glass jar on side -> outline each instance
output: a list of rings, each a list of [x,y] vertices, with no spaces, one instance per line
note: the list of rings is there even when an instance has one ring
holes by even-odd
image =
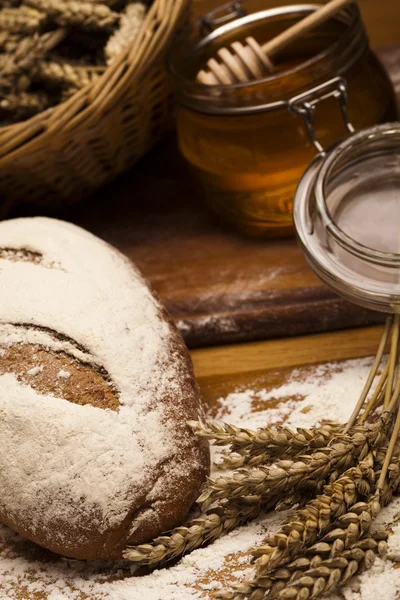
[[[384,312],[399,312],[400,306],[400,124],[396,123],[377,126],[353,135],[329,152],[318,156],[307,170],[299,184],[294,201],[294,221],[299,240],[310,265],[323,281],[349,300],[365,307]]]
[[[274,237],[293,234],[292,208],[295,189],[302,174],[316,154],[300,116],[289,112],[288,107],[291,99],[340,75],[347,84],[349,117],[355,128],[359,129],[396,119],[396,107],[392,86],[382,66],[370,49],[358,8],[352,5],[317,29],[298,40],[280,56],[277,73],[255,82],[225,86],[206,86],[195,82],[197,72],[218,49],[251,35],[261,42],[270,39],[317,8],[317,4],[295,5],[260,11],[259,1],[233,4],[226,21],[232,16],[237,18],[218,26],[204,37],[204,27],[212,29],[215,24],[210,17],[200,22],[175,43],[169,54],[168,67],[178,104],[177,113],[178,140],[181,151],[203,185],[208,203],[218,215],[241,231],[253,235]],[[315,113],[314,128],[324,147],[344,137],[346,132],[336,99],[332,97],[320,103]],[[256,11],[243,16],[245,7]]]

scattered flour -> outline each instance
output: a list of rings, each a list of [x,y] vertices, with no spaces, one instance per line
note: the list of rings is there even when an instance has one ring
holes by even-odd
[[[395,561],[400,561],[400,527],[398,524],[394,529],[392,534],[389,540],[389,550],[388,554],[389,558]]]
[[[266,389],[259,391],[249,390],[233,392],[225,398],[219,400],[219,408],[216,418],[253,429],[260,427],[266,424],[277,424],[283,421],[290,427],[302,427],[307,428],[326,420],[341,422],[346,422],[351,414],[357,399],[365,383],[371,363],[370,358],[347,361],[345,369],[337,368],[335,364],[328,363],[315,367],[310,376],[304,379],[298,370],[293,371],[289,381],[278,388]],[[274,401],[274,406],[270,408],[271,401]]]
[[[260,543],[264,536],[276,529],[283,515],[270,514],[266,517],[258,519],[249,526],[240,528],[217,541],[210,547],[197,550],[186,556],[175,566],[155,571],[149,575],[134,576],[134,568],[122,564],[120,571],[115,568],[113,574],[118,580],[109,582],[104,579],[110,571],[105,564],[87,563],[76,561],[61,560],[56,564],[39,563],[22,557],[2,557],[0,561],[0,578],[4,579],[8,595],[3,597],[0,585],[0,598],[14,600],[20,597],[13,590],[15,586],[26,587],[27,593],[40,592],[49,594],[46,600],[77,600],[81,598],[79,594],[85,594],[92,600],[183,600],[204,598],[204,592],[221,586],[215,580],[202,582],[206,574],[212,572],[214,578],[225,568],[226,557],[240,553],[240,557],[235,564],[233,580],[238,581],[252,573],[248,557],[243,554],[255,544]],[[0,548],[2,539],[13,534],[0,526]],[[32,578],[32,571],[37,575]],[[75,591],[71,593],[72,585]]]
[[[400,596],[400,570],[396,568],[392,562],[388,560],[383,560],[378,558],[371,569],[352,581],[348,588],[343,590],[343,595],[346,600],[397,600]]]
[[[234,333],[239,330],[239,326],[233,317],[223,317],[220,315],[214,316],[207,315],[205,316],[197,316],[191,320],[183,319],[177,320],[176,324],[179,330],[184,337],[188,337],[189,335],[194,334],[200,329],[208,334],[217,332],[220,333]]]
[[[33,367],[27,371],[27,374],[31,376],[35,376],[39,374],[39,373],[43,371],[43,366],[37,366]]]
[[[59,378],[66,379],[70,378],[71,374],[71,373],[62,369],[58,372],[57,377]]]
[[[388,559],[384,560],[377,558],[372,568],[359,577],[353,579],[350,583],[343,591],[344,600],[377,600],[381,598],[384,600],[398,600],[400,597],[400,569],[395,567],[394,562],[400,561],[400,524],[393,525],[393,533],[389,538],[389,544]],[[378,529],[386,526],[392,524],[400,512],[400,497],[396,497],[387,508],[383,510],[375,521],[374,528]]]
[[[183,600],[211,599],[214,592],[253,574],[246,551],[259,543],[265,535],[278,527],[285,514],[270,513],[222,538],[206,548],[197,550],[186,556],[174,566],[156,571],[147,575],[137,576],[132,566],[121,564],[111,568],[109,564],[65,560],[57,557],[43,562],[33,559],[20,538],[5,528],[0,528],[0,600],[20,600],[20,594],[14,590],[25,589],[26,598],[30,599],[36,591],[46,600]],[[371,360],[350,360],[341,365],[327,364],[310,369],[305,377],[303,370],[295,371],[285,384],[273,389],[237,391],[219,400],[218,416],[231,423],[254,428],[267,424],[284,422],[289,425],[306,427],[326,419],[346,421],[364,384]],[[341,594],[345,600],[400,600],[400,569],[396,569],[391,560],[377,560],[372,569],[353,581]],[[381,527],[393,522],[394,518],[400,511],[400,498],[396,498],[378,517],[376,526]],[[389,557],[394,560],[400,559],[400,524],[389,541]],[[339,595],[329,595],[325,600],[338,600]],[[286,400],[294,396],[297,400]]]

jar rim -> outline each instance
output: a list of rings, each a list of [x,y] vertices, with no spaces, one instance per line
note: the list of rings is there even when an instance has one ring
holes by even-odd
[[[398,170],[398,158],[391,160],[391,156],[398,154],[396,149],[400,147],[400,123],[389,123],[362,130],[316,156],[301,178],[296,193],[293,208],[294,222],[297,236],[305,256],[314,272],[329,286],[342,296],[353,302],[368,308],[385,312],[400,311],[400,255],[377,251],[373,253],[370,248],[356,241],[355,236],[350,237],[339,227],[331,225],[334,220],[327,210],[330,196],[336,208],[340,210],[342,201],[346,199],[348,191],[352,188],[353,175],[357,175],[353,189],[356,194],[358,189],[363,195],[363,188],[356,188],[363,180],[363,174],[359,180],[357,173],[360,166],[368,169],[360,172],[369,175],[374,174],[374,166],[370,164],[376,160],[377,173],[382,177],[381,167],[390,174],[392,168]],[[327,207],[323,203],[321,183],[326,179],[325,171],[337,161],[326,191]],[[358,232],[363,230],[363,219],[358,224]],[[379,189],[381,184],[379,177],[375,182]],[[399,187],[398,176],[392,181]],[[396,231],[397,218],[393,223]],[[317,180],[319,188],[317,201]],[[343,161],[338,160],[339,155]]]
[[[367,144],[373,140],[382,139],[386,136],[400,135],[400,123],[387,123],[382,125],[378,125],[361,131],[352,135],[334,146],[331,150],[327,152],[320,166],[315,182],[315,197],[319,213],[326,229],[342,247],[355,256],[373,263],[390,266],[400,266],[400,253],[393,253],[377,250],[369,247],[357,241],[347,234],[335,221],[330,212],[326,199],[326,188],[329,177],[339,158],[342,158],[344,153],[348,153],[353,149],[367,142]]]
[[[174,60],[176,51],[181,57],[181,46],[178,39],[170,48],[166,59],[167,72],[175,84],[176,91],[186,90],[185,98],[201,96],[206,92],[212,98],[218,97],[221,91],[229,90],[230,95],[248,88],[256,90],[261,86],[271,83],[275,84],[298,73],[305,72],[321,63],[322,61],[338,55],[338,51],[350,39],[353,43],[356,38],[356,34],[364,34],[366,45],[368,41],[366,37],[358,7],[354,4],[342,9],[339,14],[332,18],[337,20],[344,15],[349,19],[343,32],[328,46],[318,53],[297,65],[257,80],[245,83],[237,83],[227,86],[202,84],[182,74],[177,67],[177,60]],[[239,28],[246,18],[253,17],[254,21],[292,14],[307,14],[318,9],[322,5],[313,3],[296,4],[273,8],[255,12],[220,26],[199,42],[192,48],[191,57],[200,48],[204,47],[210,40],[214,40],[222,33]],[[238,106],[207,109],[207,107],[198,108],[201,112],[226,113],[238,114],[242,112],[257,112],[276,109],[288,105],[288,100],[282,99],[255,106]],[[359,54],[364,51],[365,46],[360,44],[359,52],[352,52],[350,57],[339,71],[346,71],[359,58]],[[202,17],[196,21],[196,27],[201,23]]]

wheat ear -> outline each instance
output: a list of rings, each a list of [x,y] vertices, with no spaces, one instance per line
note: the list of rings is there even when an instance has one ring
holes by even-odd
[[[384,413],[378,422],[367,427],[357,427],[352,430],[351,435],[333,437],[330,446],[315,451],[309,455],[300,455],[294,460],[279,460],[272,466],[242,469],[235,472],[232,476],[213,479],[208,480],[198,501],[203,511],[207,510],[213,503],[225,498],[238,498],[254,494],[261,495],[267,502],[271,496],[285,492],[292,492],[299,489],[315,486],[318,482],[335,479],[347,469],[366,457],[371,447],[382,443],[392,420],[391,413]]]
[[[126,549],[123,554],[124,558],[141,565],[158,565],[181,556],[197,548],[204,546],[241,525],[257,517],[262,509],[262,505],[256,501],[248,504],[231,502],[224,506],[217,507],[207,514],[191,520],[184,526],[175,528],[167,535],[157,537],[149,543]]]
[[[111,31],[118,22],[120,17],[118,13],[114,12],[105,4],[76,0],[26,0],[29,5],[44,13],[56,23],[62,27],[73,26],[89,30],[102,30]]]
[[[8,113],[7,114],[11,121],[15,119],[19,120],[27,118],[44,110],[49,107],[49,99],[47,94],[38,92],[20,92],[17,94],[10,93],[2,97],[0,95],[0,112]]]
[[[368,486],[368,480],[364,479],[362,471],[359,467],[355,467],[345,472],[335,483],[325,486],[323,494],[312,500],[302,509],[296,512],[289,521],[284,524],[279,531],[265,539],[261,545],[253,550],[253,556],[257,557],[256,564],[258,574],[265,574],[290,561],[305,548],[314,544],[332,527],[334,522],[343,514],[347,512],[352,506],[356,506],[360,497],[359,488],[365,491],[365,486]]]
[[[12,54],[16,49],[21,40],[21,36],[15,34],[11,34],[7,31],[0,31],[0,50],[5,53]]]
[[[305,574],[307,570],[324,567],[326,576],[323,591],[317,592],[318,588],[311,590],[317,594],[313,598],[324,592],[329,591],[333,585],[344,585],[348,580],[343,571],[349,565],[350,550],[354,554],[353,558],[359,557],[357,572],[372,565],[373,558],[372,553],[385,554],[388,531],[380,531],[370,535],[370,528],[372,521],[382,506],[386,506],[391,501],[393,493],[397,492],[400,484],[399,466],[400,454],[400,445],[397,443],[389,470],[389,474],[383,490],[376,490],[376,484],[387,450],[386,448],[379,448],[375,455],[375,469],[372,474],[372,457],[368,459],[362,467],[362,479],[359,474],[355,473],[356,488],[361,496],[369,496],[368,502],[362,502],[359,498],[355,498],[353,488],[347,488],[349,505],[339,494],[339,514],[347,505],[348,510],[335,520],[327,524],[327,512],[324,519],[325,527],[319,533],[317,543],[312,544],[315,539],[315,535],[310,540],[311,548],[301,548],[297,545],[296,549],[299,554],[287,564],[283,564],[285,556],[285,539],[280,532],[281,538],[272,536],[273,541],[282,544],[282,560],[277,559],[271,572],[271,561],[264,561],[258,571],[257,577],[251,581],[246,581],[234,588],[234,592],[224,592],[217,597],[227,600],[257,600],[278,598],[282,600],[287,596],[283,595],[292,593],[295,600],[309,597],[305,589],[295,589],[297,593],[283,591],[299,584],[299,578],[303,576],[313,576],[313,572]],[[330,560],[341,558],[341,576],[338,571],[328,574],[326,567],[336,566]],[[313,530],[313,520],[317,514],[312,511],[308,515]],[[363,559],[360,550],[366,553]],[[329,551],[328,560],[324,553]],[[358,501],[354,504],[350,504],[354,500]],[[301,524],[305,521],[298,519]],[[329,526],[329,531],[325,533]]]
[[[31,37],[23,38],[16,48],[15,53],[8,55],[1,55],[0,86],[7,89],[8,88],[14,91],[27,88],[34,73],[34,71],[40,60],[64,38],[65,34],[64,30],[59,30],[44,34],[40,36],[36,34]]]
[[[218,597],[225,600],[273,600],[308,600],[308,598],[316,598],[335,587],[343,586],[352,577],[362,569],[371,567],[375,558],[375,551],[380,545],[369,533],[372,521],[381,510],[382,502],[378,493],[367,503],[359,503],[353,506],[351,511],[344,514],[337,520],[335,529],[326,534],[322,540],[308,548],[294,561],[286,566],[275,569],[272,573],[264,576],[260,573],[254,581],[247,582],[235,587],[233,592],[221,593]]]
[[[33,8],[23,5],[18,8],[3,8],[0,12],[0,31],[6,32],[9,34],[28,35],[39,31],[39,29],[47,17],[42,13]]]
[[[275,428],[265,428],[254,431],[229,424],[212,422],[201,423],[191,421],[189,424],[197,436],[207,439],[217,446],[229,446],[229,452],[240,455],[236,457],[231,454],[222,458],[222,465],[217,465],[227,468],[238,468],[246,465],[251,466],[264,465],[276,458],[291,458],[301,453],[324,447],[329,443],[333,436],[342,427],[337,424],[330,423],[311,429],[305,429],[299,428],[294,431],[286,427],[279,426]]]
[[[76,89],[81,89],[98,78],[105,68],[89,68],[82,66],[77,66],[61,60],[53,60],[51,61],[43,61],[38,64],[35,74],[35,79],[42,81],[47,84],[53,86],[72,87]]]

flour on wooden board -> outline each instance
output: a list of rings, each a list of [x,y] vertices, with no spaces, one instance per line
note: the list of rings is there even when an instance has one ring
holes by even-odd
[[[253,574],[246,551],[258,544],[266,534],[277,529],[285,513],[270,513],[218,540],[208,547],[187,555],[175,566],[158,570],[146,576],[134,576],[134,567],[124,566],[125,570],[118,572],[117,565],[110,574],[110,565],[58,559],[42,562],[31,560],[20,548],[23,543],[20,538],[5,528],[0,528],[0,550],[3,544],[4,549],[0,554],[0,599],[18,600],[17,590],[25,587],[27,596],[36,592],[42,592],[46,600],[79,600],[83,597],[93,600],[193,600],[212,598],[213,590],[218,590]],[[294,371],[287,383],[274,389],[237,391],[218,401],[218,415],[228,422],[255,428],[270,423],[285,422],[293,426],[306,427],[326,419],[346,421],[363,386],[371,361],[363,359],[345,362],[341,365],[322,365],[310,370],[305,378],[301,371]],[[346,600],[374,600],[378,597],[394,600],[400,597],[400,570],[393,568],[393,561],[377,559],[373,569],[356,578],[340,594]],[[400,497],[378,515],[377,526],[387,525],[400,510]],[[395,560],[400,559],[400,526],[389,541],[389,556]],[[338,600],[339,596],[330,594],[325,600]],[[296,401],[284,401],[293,396],[300,397]],[[114,581],[106,581],[111,575]]]

